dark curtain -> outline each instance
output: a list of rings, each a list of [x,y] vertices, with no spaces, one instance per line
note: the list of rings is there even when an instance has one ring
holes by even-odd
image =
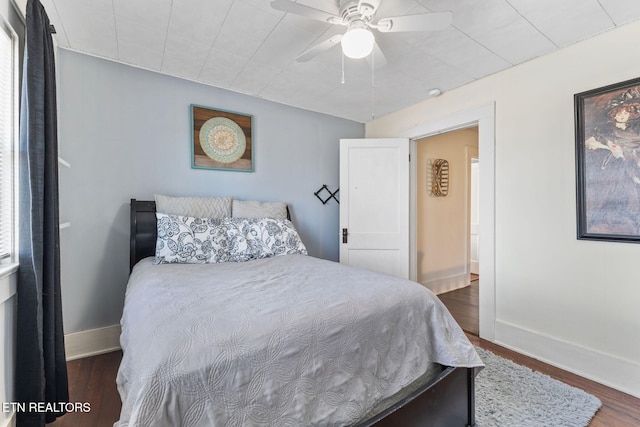
[[[29,0],[27,4],[26,23],[26,42],[24,54],[20,127],[19,258],[17,301],[16,399],[21,402],[44,402],[50,405],[49,410],[42,412],[17,412],[17,427],[42,426],[63,413],[65,404],[69,400],[62,317],[60,278],[58,176],[57,116],[54,56],[54,52],[48,16],[38,0]]]

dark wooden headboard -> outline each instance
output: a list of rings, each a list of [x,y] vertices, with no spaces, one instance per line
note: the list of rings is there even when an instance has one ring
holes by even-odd
[[[139,261],[147,257],[155,255],[155,248],[157,237],[157,231],[156,208],[155,201],[140,201],[135,199],[131,199],[130,206],[130,273],[134,265]],[[287,218],[291,220],[289,208],[287,205]]]
[[[156,210],[155,201],[139,201],[131,198],[130,211],[130,272],[137,262],[144,258],[155,255],[155,248],[157,237],[157,231]]]

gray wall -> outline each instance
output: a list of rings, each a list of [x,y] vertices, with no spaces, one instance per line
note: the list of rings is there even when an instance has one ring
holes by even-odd
[[[303,110],[65,50],[58,50],[58,99],[60,156],[71,164],[71,168],[60,167],[61,222],[71,222],[71,227],[61,230],[63,297],[65,332],[69,333],[117,324],[120,318],[128,272],[129,198],[152,199],[153,194],[211,196],[231,196],[244,200],[283,201],[289,203],[294,222],[311,255],[332,260],[338,260],[338,206],[334,201],[322,206],[313,193],[324,183],[335,189],[339,182],[339,139],[364,137],[364,124]],[[253,115],[254,173],[192,169],[191,164],[189,107],[191,103]]]

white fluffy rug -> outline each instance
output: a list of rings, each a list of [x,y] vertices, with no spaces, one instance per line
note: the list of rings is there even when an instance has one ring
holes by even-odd
[[[522,427],[526,426],[537,427],[582,427],[587,426],[595,413],[602,405],[599,399],[577,388],[567,385],[548,376],[512,362],[476,346],[477,351],[486,366],[476,377],[476,420],[478,427]]]

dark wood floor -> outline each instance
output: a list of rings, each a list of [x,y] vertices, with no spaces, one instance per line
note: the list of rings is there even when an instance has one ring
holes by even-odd
[[[477,276],[473,276],[469,286],[463,288],[438,295],[440,299],[447,307],[454,318],[465,332],[475,335],[479,335],[479,281]]]
[[[111,427],[118,418],[121,404],[116,387],[115,380],[122,353],[119,351],[68,362],[68,371],[70,391],[70,401],[75,402],[89,402],[92,410],[87,413],[69,413],[48,426],[91,427]],[[589,427],[640,427],[640,399],[631,396],[504,348],[482,339],[467,331],[467,335],[473,344],[486,349],[498,355],[584,390],[598,397],[604,405],[596,414]],[[471,297],[463,294],[478,292],[465,288],[461,290],[441,295],[442,299],[456,318],[465,323],[464,329],[468,330],[473,328],[473,320],[467,323],[467,319],[473,319],[473,313],[464,313],[472,303],[468,301]],[[474,322],[477,324],[477,314]]]
[[[518,364],[523,365],[592,394],[600,399],[603,405],[591,421],[588,427],[640,427],[640,399],[570,373],[479,338],[479,322],[478,313],[480,280],[472,280],[470,286],[457,290],[438,295],[474,345],[484,348],[500,356],[511,360]]]
[[[46,425],[60,427],[112,427],[114,422],[118,420],[121,407],[120,397],[115,382],[117,372],[122,356],[121,351],[117,351],[67,362],[70,399],[70,402],[90,403],[91,410],[85,413],[77,412],[65,414],[53,423]]]

